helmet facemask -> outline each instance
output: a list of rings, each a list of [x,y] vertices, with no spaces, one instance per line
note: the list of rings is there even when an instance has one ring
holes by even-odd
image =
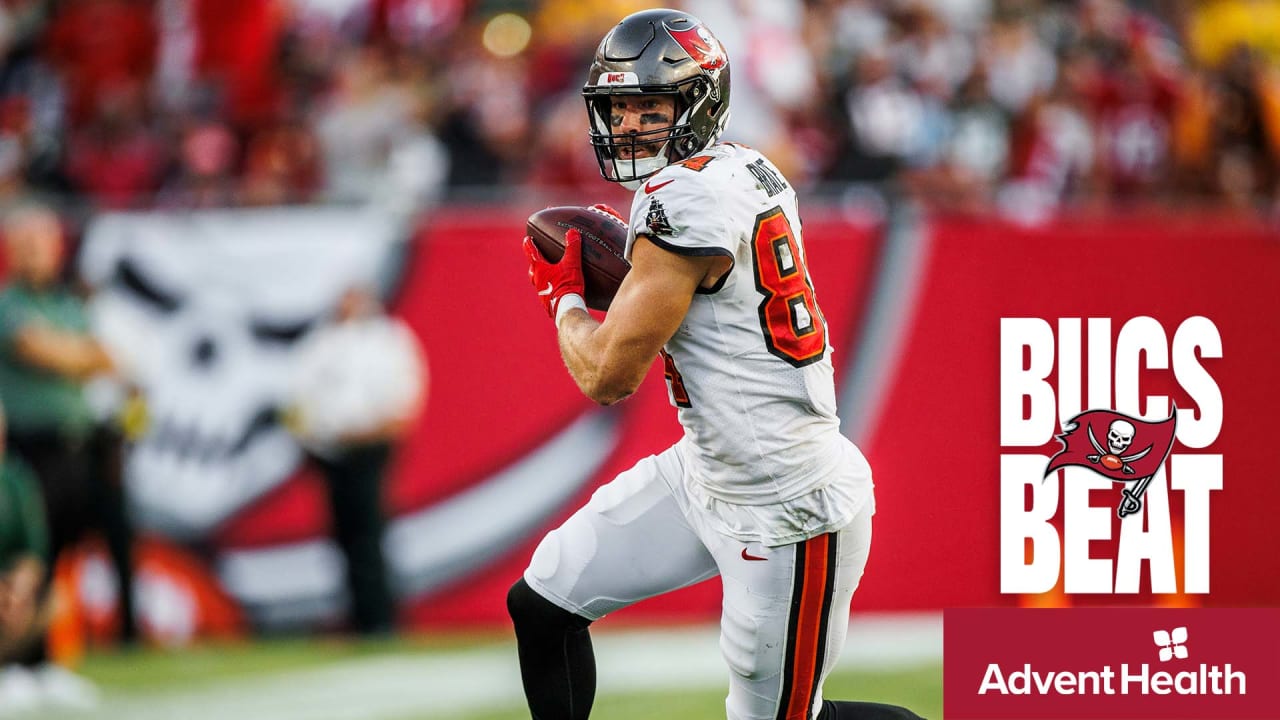
[[[702,141],[695,130],[693,121],[697,113],[707,113],[707,106],[711,101],[707,88],[709,83],[699,75],[675,85],[657,87],[645,86],[601,86],[584,88],[590,126],[590,141],[598,160],[602,176],[607,180],[620,183],[629,189],[636,189],[641,181],[655,174],[671,163],[681,161],[704,149],[714,141],[714,137]],[[618,96],[670,96],[674,98],[673,121],[670,126],[639,132],[615,132],[611,122],[613,103]]]

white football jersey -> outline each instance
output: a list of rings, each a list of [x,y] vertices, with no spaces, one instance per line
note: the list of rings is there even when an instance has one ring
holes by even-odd
[[[683,427],[692,479],[715,501],[739,506],[774,505],[805,496],[848,477],[849,443],[839,432],[827,328],[808,275],[795,191],[773,164],[757,151],[734,143],[720,143],[686,161],[666,167],[637,189],[632,205],[626,253],[629,260],[637,235],[644,235],[668,251],[691,256],[722,255],[733,259],[733,266],[714,288],[700,288],[682,324],[663,350],[668,391]],[[870,471],[858,471],[857,487],[843,486],[846,495],[870,495]]]

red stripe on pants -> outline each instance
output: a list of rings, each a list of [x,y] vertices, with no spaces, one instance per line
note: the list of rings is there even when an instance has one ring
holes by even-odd
[[[791,693],[785,716],[785,720],[808,720],[814,699],[813,694],[819,657],[824,650],[821,646],[822,614],[828,574],[828,545],[831,541],[829,535],[824,534],[806,541],[804,567],[796,570],[802,574],[803,580],[796,622],[796,637],[792,662]]]

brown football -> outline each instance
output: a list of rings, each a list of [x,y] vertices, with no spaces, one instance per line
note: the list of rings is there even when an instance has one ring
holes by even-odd
[[[527,233],[547,261],[558,262],[564,253],[565,232],[571,228],[578,228],[582,239],[582,264],[585,288],[584,299],[589,308],[603,311],[608,309],[624,277],[630,269],[630,264],[623,258],[628,228],[626,224],[609,213],[589,207],[559,206],[546,208],[532,214],[527,221]]]

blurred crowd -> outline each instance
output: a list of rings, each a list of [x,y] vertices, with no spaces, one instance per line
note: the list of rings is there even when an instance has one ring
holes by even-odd
[[[598,39],[620,16],[650,4],[624,0],[2,0],[0,9],[0,209],[36,197],[75,213],[124,208],[191,208],[312,202],[373,202],[410,214],[443,199],[506,197],[517,191],[576,193],[593,199],[614,190],[599,182],[578,91]],[[1196,201],[1275,212],[1280,192],[1280,2],[1264,0],[687,0],[672,3],[701,17],[718,35],[734,62],[734,113],[728,137],[763,149],[800,186],[815,192],[863,184],[911,194],[945,210],[999,210],[1032,221],[1064,205]]]

